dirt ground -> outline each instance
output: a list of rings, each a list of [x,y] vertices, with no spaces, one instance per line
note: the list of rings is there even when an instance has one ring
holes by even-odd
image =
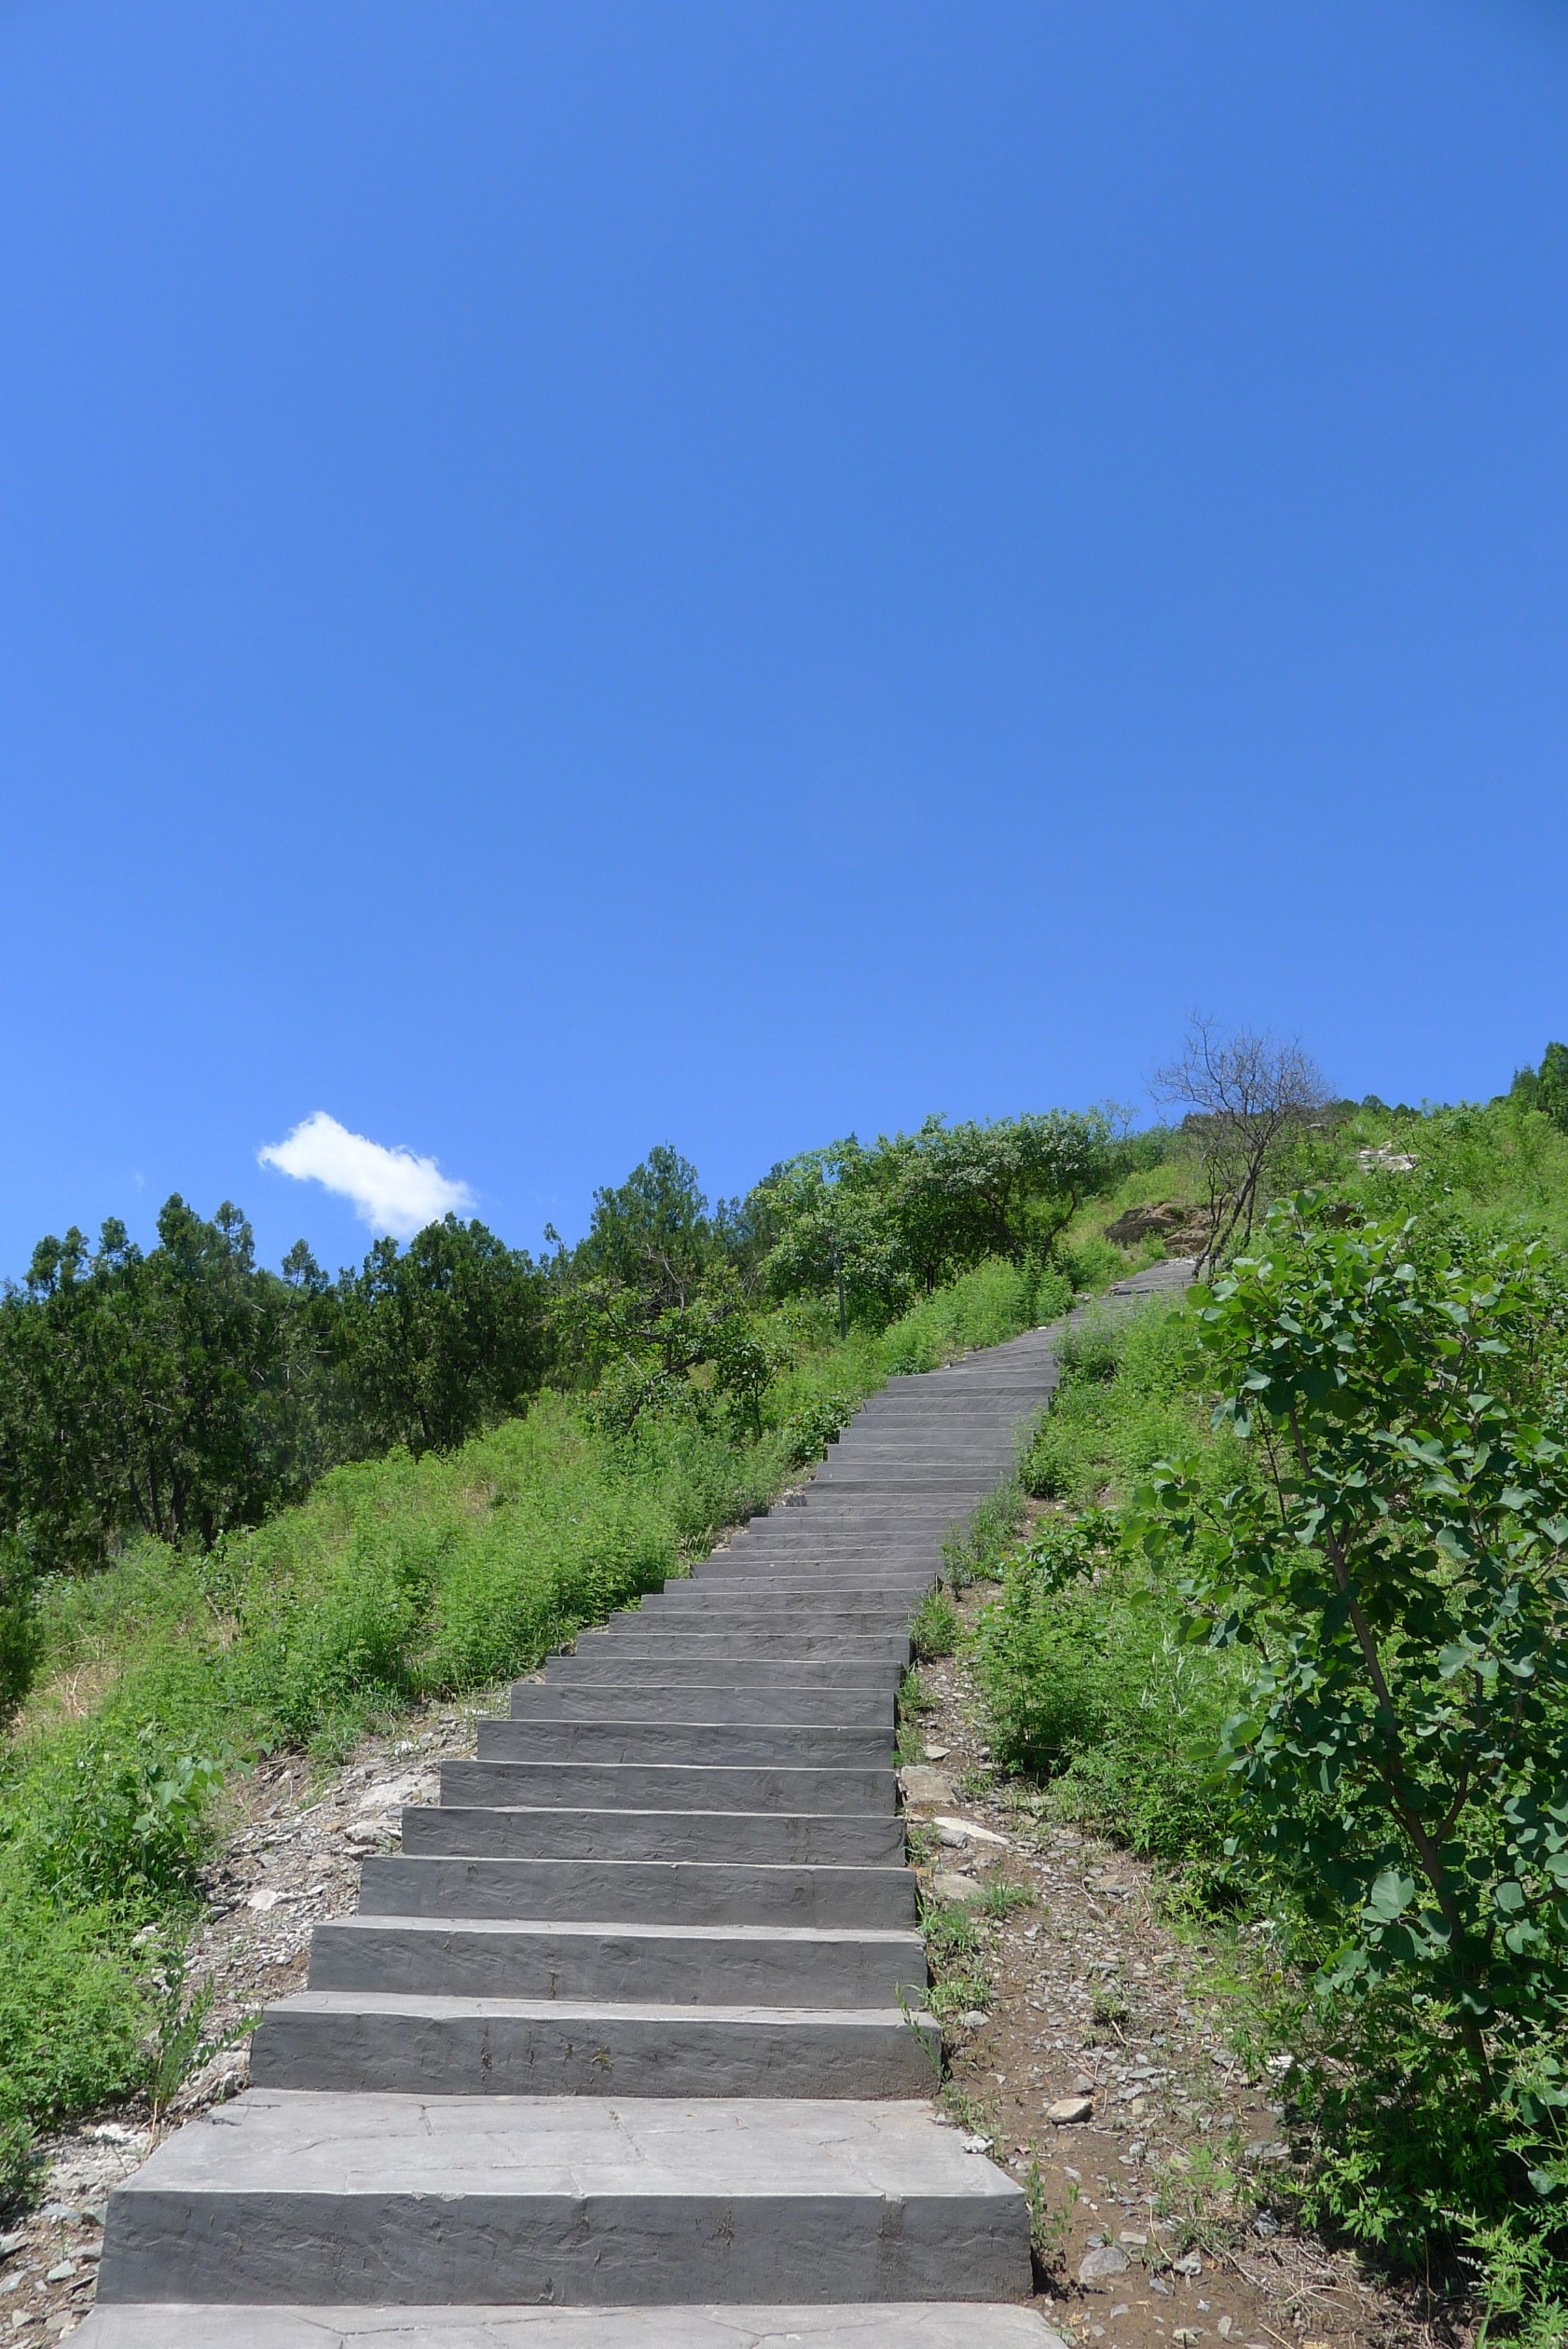
[[[978,1695],[961,1655],[922,1666],[920,1679],[936,1706],[921,1717],[928,1764],[902,1773],[922,1881],[949,1896],[967,1885],[983,1945],[977,1961],[995,1986],[989,2005],[944,2015],[948,2111],[1037,2194],[1047,2257],[1038,2306],[1068,2340],[1122,2349],[1230,2342],[1255,2349],[1458,2349],[1465,2332],[1289,2223],[1283,2081],[1244,2073],[1204,1997],[1203,1951],[1164,1924],[1154,1872],[1107,1843],[1049,1820],[989,1771]],[[999,1882],[1020,1887],[1031,1897],[1002,1916],[995,1890]],[[978,1586],[957,1602],[970,1623],[986,1595]]]

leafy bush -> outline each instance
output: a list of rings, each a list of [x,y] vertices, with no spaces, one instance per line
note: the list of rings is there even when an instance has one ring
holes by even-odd
[[[884,1378],[931,1369],[961,1351],[994,1345],[1066,1312],[1073,1299],[1070,1285],[1062,1272],[1029,1260],[1018,1266],[1000,1258],[988,1260],[912,1308],[884,1332],[875,1346],[873,1359]]]
[[[1063,1381],[1025,1455],[1020,1475],[1026,1492],[1088,1508],[1107,1490],[1122,1494],[1165,1453],[1184,1449],[1200,1437],[1207,1418],[1202,1403],[1203,1358],[1193,1326],[1178,1306],[1155,1301],[1123,1316],[1088,1319],[1063,1340]]]
[[[1267,1470],[1220,1497],[1175,1466],[1154,1474],[1135,1520],[1154,1567],[1175,1575],[1212,1648],[1248,1655],[1246,1694],[1221,1743],[1238,1801],[1231,1848],[1287,1898],[1317,1958],[1317,1991],[1328,2007],[1359,1998],[1354,2068],[1321,2065],[1314,2091],[1328,2150],[1316,2192],[1349,2228],[1382,2240],[1394,2230],[1449,2241],[1523,2208],[1527,2232],[1554,2240],[1568,2282],[1568,1452],[1541,1422],[1568,1332],[1568,1284],[1538,1244],[1476,1243],[1458,1256],[1424,1245],[1410,1224],[1353,1226],[1310,1193],[1271,1214],[1261,1252],[1194,1298],[1197,1322],[1223,1379],[1223,1413]],[[1392,2109],[1382,2095],[1396,2077],[1406,2081]]]
[[[20,1822],[11,1848],[32,1879],[49,1895],[73,1906],[96,1903],[162,1906],[190,1899],[207,1843],[207,1813],[224,1775],[221,1763],[211,1757],[179,1751],[146,1723],[129,1737],[112,1709],[101,1721],[74,1726],[49,1744],[23,1775],[15,1798]]]
[[[123,1923],[103,1907],[73,1909],[39,1897],[35,1888],[8,1869],[0,1885],[0,1944],[6,1963],[0,1969],[0,2131],[6,2127],[7,2097],[31,2121],[48,2124],[133,2091],[145,2077],[144,2035],[152,2019],[149,1997],[139,1966],[124,1952]]]

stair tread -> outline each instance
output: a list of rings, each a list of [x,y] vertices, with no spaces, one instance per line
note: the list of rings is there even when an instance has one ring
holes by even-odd
[[[594,1937],[625,1934],[639,1939],[689,1942],[775,1944],[781,1941],[803,1945],[860,1944],[892,1947],[919,1946],[919,1936],[906,1930],[872,1927],[798,1927],[768,1924],[692,1925],[615,1919],[490,1918],[461,1915],[412,1916],[405,1919],[361,1913],[330,1920],[332,1930],[386,1930],[389,1926],[432,1935],[466,1932],[516,1936],[537,1935]]]
[[[442,1993],[305,1989],[272,2000],[267,2012],[404,2014],[435,2017],[500,2017],[525,2020],[588,2022],[608,2017],[629,2022],[654,2022],[667,2018],[684,2026],[696,2023],[782,2026],[793,2024],[817,2029],[836,2025],[860,2029],[870,2025],[904,2028],[908,2017],[901,2007],[833,2008],[611,1999],[534,1999]]]
[[[796,2196],[1014,2204],[1023,2190],[991,2164],[967,2155],[957,2130],[937,2124],[931,2105],[917,2100],[727,2099],[427,2096],[389,2093],[253,2089],[172,2134],[117,2193],[111,2214],[152,2197],[223,2195],[480,2197],[561,2196],[571,2200],[633,2194],[641,2202],[714,2196],[728,2203]]]
[[[499,2305],[437,2308],[164,2303],[101,2305],[74,2336],[80,2349],[1063,2349],[1062,2338],[1030,2309],[1003,2303],[904,2302],[769,2306],[724,2305],[591,2308]]]

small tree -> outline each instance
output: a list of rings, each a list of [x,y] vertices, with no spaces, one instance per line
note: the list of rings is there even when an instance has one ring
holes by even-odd
[[[1265,1184],[1271,1163],[1314,1111],[1325,1106],[1329,1096],[1317,1067],[1299,1043],[1245,1028],[1227,1033],[1210,1020],[1194,1014],[1180,1056],[1154,1075],[1150,1087],[1157,1101],[1188,1109],[1195,1127],[1206,1188],[1210,1234],[1199,1269],[1220,1261],[1232,1243],[1248,1243],[1260,1208],[1266,1205]]]

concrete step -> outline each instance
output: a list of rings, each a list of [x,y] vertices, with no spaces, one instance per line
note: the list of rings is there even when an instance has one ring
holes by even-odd
[[[822,1558],[811,1551],[745,1554],[724,1552],[693,1577],[695,1590],[710,1592],[726,1586],[732,1593],[750,1589],[797,1592],[810,1603],[877,1603],[918,1594],[942,1573],[944,1549],[939,1544],[915,1563],[892,1574],[849,1561]]]
[[[426,2303],[673,2306],[687,2301],[1019,2301],[1030,2290],[1027,2206],[1022,2191],[990,2164],[965,2153],[958,2130],[934,2127],[929,2107],[915,2101],[422,2096],[255,2090],[176,2131],[110,2199],[100,2273],[100,2301]]]
[[[878,2305],[724,2305],[588,2309],[522,2306],[400,2308],[153,2303],[96,2307],[75,2335],[79,2349],[1066,2349],[1063,2338],[1022,2305],[890,2302]]]
[[[677,1653],[694,1661],[726,1659],[818,1658],[875,1664],[891,1657],[895,1662],[907,1661],[907,1639],[901,1630],[840,1634],[831,1628],[814,1629],[803,1610],[803,1620],[777,1629],[760,1623],[732,1630],[690,1627],[670,1621],[661,1624],[640,1614],[622,1618],[611,1627],[580,1636],[571,1652],[579,1658],[591,1658],[609,1652],[632,1651],[653,1657]]]
[[[887,2007],[922,1999],[928,1979],[923,1944],[914,1932],[873,1929],[809,1929],[774,1925],[629,1924],[528,1918],[485,1921],[454,1917],[386,1918],[362,1915],[318,1924],[312,1937],[309,1982],[310,1989],[478,1998],[614,1999],[658,2005],[747,2005],[808,2009]]]
[[[664,1633],[675,1629],[685,1632],[804,1628],[852,1637],[877,1637],[901,1628],[912,1601],[903,1587],[874,1593],[836,1585],[821,1592],[770,1592],[732,1578],[719,1587],[704,1583],[653,1596],[640,1606],[611,1618],[605,1628],[613,1633],[634,1625]]]
[[[875,1865],[674,1860],[538,1859],[395,1854],[371,1858],[361,1865],[360,1912],[363,1916],[593,1920],[678,1925],[781,1924],[812,1929],[902,1929],[912,1926],[916,1916],[915,1879],[901,1861]]]
[[[737,1603],[753,1594],[798,1605],[889,1608],[913,1604],[940,1572],[940,1557],[896,1575],[874,1574],[856,1567],[786,1555],[779,1557],[725,1558],[694,1577],[692,1600],[681,1603]]]
[[[445,1761],[440,1769],[441,1807],[537,1808],[890,1814],[896,1806],[896,1782],[890,1762],[862,1769],[774,1766],[753,1763],[731,1765],[676,1763],[506,1760]]]
[[[536,1859],[704,1860],[728,1862],[890,1864],[903,1859],[902,1822],[898,1815],[765,1813],[762,1812],[445,1806],[404,1811],[402,1846],[409,1856]]]
[[[818,1501],[790,1509],[751,1531],[760,1545],[765,1533],[769,1545],[838,1540],[844,1550],[883,1545],[896,1556],[945,1541],[955,1519],[955,1509],[922,1499],[905,1508],[871,1508],[847,1498],[841,1501]]]
[[[591,1721],[557,1722],[519,1719],[485,1720],[476,1724],[479,1760],[726,1765],[759,1765],[775,1768],[819,1767],[884,1770],[891,1766],[892,1738],[887,1726],[846,1727],[835,1724],[793,1725],[635,1721],[612,1716]]]
[[[817,1545],[778,1545],[722,1551],[695,1570],[690,1581],[698,1590],[717,1576],[742,1575],[750,1578],[781,1574],[813,1580],[826,1600],[839,1594],[851,1600],[863,1594],[874,1597],[921,1583],[940,1563],[942,1544],[932,1544],[900,1562],[881,1561],[873,1555],[832,1552]]]
[[[814,2011],[745,2006],[670,2005],[309,1990],[271,2003],[252,2040],[250,2078],[255,2088],[362,2093],[386,2092],[424,2096],[562,2095],[873,2098],[928,2095],[941,2073],[941,2029],[927,2016],[900,2009]]]
[[[823,1497],[850,1491],[901,1500],[918,1496],[957,1500],[960,1504],[983,1497],[997,1479],[988,1464],[953,1469],[932,1469],[907,1463],[846,1459],[823,1470],[810,1487],[809,1507],[815,1508]]]
[[[836,1655],[753,1657],[684,1653],[647,1656],[604,1641],[597,1648],[550,1659],[549,1675],[564,1685],[601,1684],[638,1689],[650,1681],[664,1684],[717,1683],[737,1688],[760,1688],[799,1685],[871,1692],[895,1686],[901,1668],[895,1656],[845,1659]]]
[[[600,1720],[608,1707],[634,1709],[639,1717],[681,1723],[875,1725],[890,1728],[894,1720],[896,1681],[881,1678],[875,1683],[851,1691],[831,1685],[802,1686],[779,1683],[743,1687],[692,1682],[670,1683],[643,1680],[626,1695],[607,1698],[605,1688],[589,1681],[519,1682],[512,1686],[509,1702],[512,1718],[534,1721]]]

